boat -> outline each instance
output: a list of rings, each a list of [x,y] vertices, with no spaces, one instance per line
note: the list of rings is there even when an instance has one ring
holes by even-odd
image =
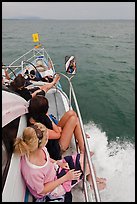
[[[3,88],[2,91],[2,202],[34,202],[33,197],[28,190],[25,184],[21,175],[20,168],[20,158],[13,153],[13,147],[12,149],[13,142],[16,137],[21,137],[23,131],[27,124],[28,102],[23,98],[17,94],[8,90],[7,88]],[[74,101],[75,106],[79,118],[82,130],[85,146],[85,159],[88,160],[93,180],[93,191],[90,190],[85,178],[76,186],[72,190],[72,202],[101,202],[101,198],[98,190],[93,168],[92,160],[91,160],[89,148],[83,124],[81,115],[75,93],[72,83],[72,79],[76,76],[76,70],[69,73],[65,67],[66,73],[59,73],[67,82],[67,86],[69,86],[69,93],[64,92],[61,82],[59,81],[56,86],[52,88],[46,93],[46,97],[48,98],[50,106],[49,107],[49,114],[52,114],[58,121],[65,112],[70,109],[73,109],[72,104],[72,98]],[[56,73],[55,66],[51,58],[46,50],[43,45],[39,42],[39,38],[38,33],[33,34],[33,40],[35,44],[33,48],[18,58],[8,65],[3,65],[2,68],[4,69],[9,68],[9,75],[11,80],[15,79],[15,76],[21,73],[25,78],[26,70],[27,69],[29,73],[34,69],[38,71],[42,76],[50,76],[54,77]],[[76,142],[72,136],[71,144],[69,148],[64,154],[71,154],[75,151],[78,151]],[[46,83],[42,81],[33,81],[27,86],[32,87],[41,86]],[[74,59],[74,56],[70,57],[69,59]],[[68,68],[68,61],[67,66]]]

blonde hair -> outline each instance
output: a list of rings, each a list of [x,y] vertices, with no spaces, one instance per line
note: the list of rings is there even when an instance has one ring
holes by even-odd
[[[43,124],[39,123],[35,123],[34,126],[27,127],[24,129],[22,138],[16,138],[14,145],[14,153],[18,154],[18,155],[22,156],[26,154],[30,154],[29,153],[34,151],[45,146],[48,140],[47,133],[47,129]],[[42,136],[42,137],[40,140],[38,137],[38,132],[35,130],[39,130],[41,132]],[[35,129],[34,127],[35,125]]]

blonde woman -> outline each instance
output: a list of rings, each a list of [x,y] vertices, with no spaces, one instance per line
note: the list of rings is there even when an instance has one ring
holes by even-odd
[[[24,130],[22,138],[16,138],[14,145],[14,152],[21,156],[21,171],[26,184],[30,191],[33,196],[38,200],[44,198],[47,194],[50,199],[55,199],[61,196],[65,195],[65,193],[71,191],[71,188],[79,182],[83,175],[82,171],[83,167],[83,154],[76,154],[71,156],[67,156],[60,160],[56,161],[50,158],[49,154],[45,146],[48,141],[48,137],[47,128],[43,124],[39,123],[35,123],[33,126],[27,127]],[[100,179],[99,188],[102,189],[105,187],[105,183],[103,179]],[[87,168],[87,173],[90,184],[91,182],[91,177],[89,173],[89,168]],[[99,182],[99,177],[98,180]]]

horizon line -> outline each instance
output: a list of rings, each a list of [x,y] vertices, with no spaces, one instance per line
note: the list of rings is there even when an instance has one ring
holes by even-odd
[[[118,18],[120,19],[116,18],[103,18],[99,19],[101,18],[91,19],[87,19],[89,18],[85,19],[79,19],[81,18],[77,19],[58,19],[54,18],[56,19],[52,19],[48,18],[50,19],[45,18],[41,18],[34,17],[30,18],[2,18],[2,20],[136,20],[133,18]]]

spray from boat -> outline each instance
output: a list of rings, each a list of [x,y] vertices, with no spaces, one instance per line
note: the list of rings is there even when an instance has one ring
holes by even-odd
[[[85,131],[91,136],[88,140],[89,147],[94,153],[93,160],[97,173],[99,177],[103,177],[107,179],[107,185],[106,189],[101,192],[101,196],[102,202],[135,202],[135,148],[133,144],[128,141],[120,142],[118,138],[116,141],[108,142],[108,138],[105,132],[102,131],[97,125],[92,122],[88,122],[90,123],[84,125]]]

